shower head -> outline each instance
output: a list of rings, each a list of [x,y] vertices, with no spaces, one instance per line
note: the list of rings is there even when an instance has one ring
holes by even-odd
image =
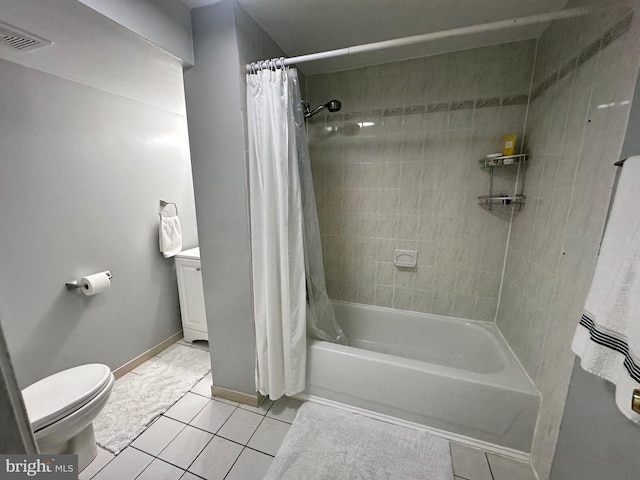
[[[333,99],[325,104],[325,105],[330,112],[336,112],[340,110],[341,108],[341,102],[335,99]]]
[[[305,118],[308,118],[316,114],[325,108],[326,108],[331,112],[338,112],[341,108],[341,102],[335,99],[333,99],[323,105],[321,105],[311,110],[309,105],[307,103],[303,103],[305,112],[304,115]]]

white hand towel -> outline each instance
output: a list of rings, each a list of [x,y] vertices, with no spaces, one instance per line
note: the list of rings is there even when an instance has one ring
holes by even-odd
[[[174,256],[182,250],[182,233],[179,218],[176,216],[167,217],[160,215],[159,238],[160,250],[166,259],[167,258]]]
[[[625,416],[636,423],[640,423],[640,415],[630,410],[633,390],[640,387],[640,207],[640,156],[628,158],[622,169],[591,286],[585,305],[585,310],[573,338],[572,349],[581,359],[581,366],[587,371],[616,384],[616,404]]]

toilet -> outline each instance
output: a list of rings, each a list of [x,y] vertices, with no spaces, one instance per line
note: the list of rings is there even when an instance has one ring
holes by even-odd
[[[27,412],[40,453],[63,454],[78,454],[78,471],[82,470],[96,457],[97,451],[92,422],[106,404],[114,384],[114,378],[108,366],[100,364],[86,364],[62,371],[41,380],[25,388],[22,392]]]

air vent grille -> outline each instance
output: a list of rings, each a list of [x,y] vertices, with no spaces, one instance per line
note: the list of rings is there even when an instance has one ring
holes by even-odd
[[[22,52],[26,52],[49,45],[51,42],[32,34],[26,32],[6,23],[0,22],[0,45]]]

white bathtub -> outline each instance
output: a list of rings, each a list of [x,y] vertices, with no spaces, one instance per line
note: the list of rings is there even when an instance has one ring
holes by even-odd
[[[539,394],[511,352],[494,324],[343,302],[334,302],[337,319],[349,338],[351,346],[343,346],[315,340],[309,340],[307,367],[307,394],[376,412],[522,452],[530,451],[539,404]]]

